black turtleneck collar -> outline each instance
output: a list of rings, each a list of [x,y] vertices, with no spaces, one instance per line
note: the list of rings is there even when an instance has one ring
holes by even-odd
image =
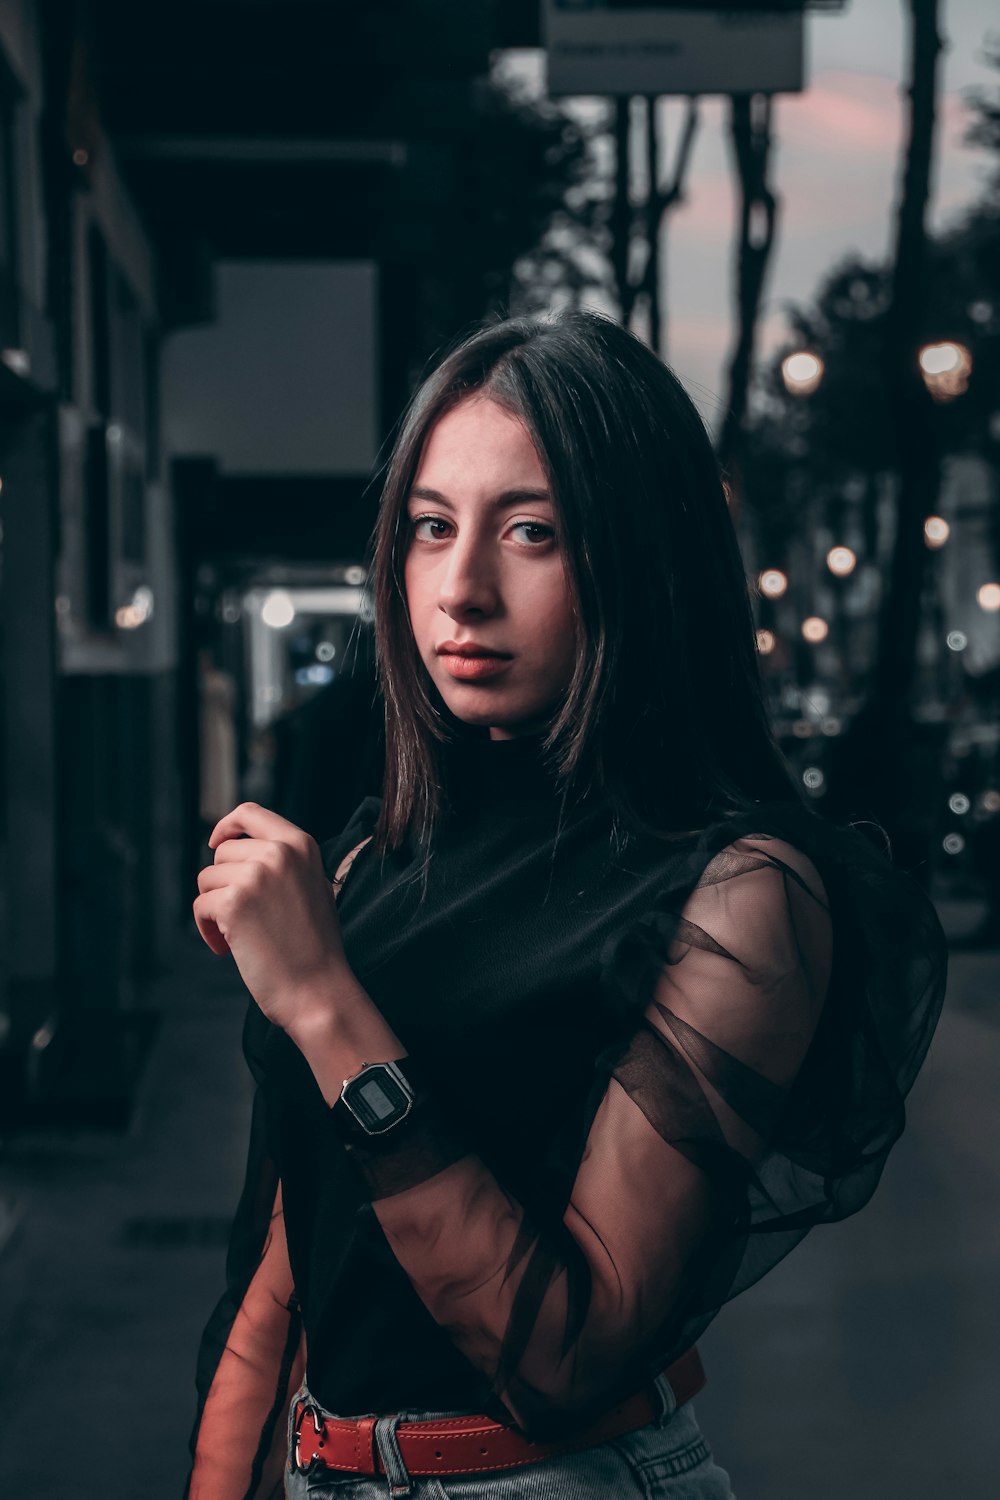
[[[562,802],[562,789],[551,753],[544,750],[544,733],[522,735],[503,739],[491,739],[488,732],[462,726],[443,749],[442,766],[446,798],[457,812],[467,813],[474,809],[486,812],[502,808],[505,816],[536,815],[549,808],[556,817]]]

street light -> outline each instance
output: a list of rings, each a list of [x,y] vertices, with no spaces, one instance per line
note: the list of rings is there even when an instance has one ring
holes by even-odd
[[[926,345],[920,349],[918,359],[921,372],[926,386],[934,399],[940,402],[953,400],[967,390],[972,368],[972,356],[967,347],[957,342],[947,341],[939,343]]]
[[[788,587],[788,579],[785,573],[778,569],[769,569],[764,571],[759,575],[758,586],[760,593],[769,598],[776,599],[784,595]]]
[[[857,556],[851,548],[844,546],[835,546],[827,553],[826,562],[831,573],[838,577],[846,577],[853,571],[857,563]]]
[[[276,630],[285,628],[294,620],[296,611],[290,595],[286,590],[276,589],[269,592],[261,607],[261,617],[264,624]]]
[[[152,590],[146,585],[141,585],[135,589],[131,601],[115,610],[115,623],[121,629],[135,629],[139,627],[153,615],[154,598]],[[64,610],[59,612],[69,612]]]
[[[813,644],[819,643],[827,638],[829,631],[829,626],[826,620],[818,616],[809,616],[802,623],[801,632],[804,639]]]
[[[781,376],[786,389],[791,394],[797,396],[808,396],[817,389],[823,378],[825,367],[823,360],[817,355],[808,351],[796,351],[786,356],[781,362]]]
[[[950,527],[948,522],[940,516],[933,515],[926,518],[924,524],[924,535],[925,543],[930,550],[937,550],[944,546],[950,534]]]

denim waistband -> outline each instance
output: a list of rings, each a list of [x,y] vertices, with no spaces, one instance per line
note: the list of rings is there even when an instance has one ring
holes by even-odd
[[[290,1465],[287,1492],[289,1500],[315,1500],[342,1492],[355,1500],[421,1500],[423,1494],[440,1500],[441,1493],[461,1492],[468,1483],[478,1486],[477,1494],[494,1500],[513,1500],[524,1493],[530,1469],[546,1470],[549,1484],[553,1483],[553,1466],[566,1467],[565,1495],[587,1497],[613,1493],[608,1483],[627,1484],[629,1474],[623,1439],[615,1439],[581,1451],[540,1461],[538,1465],[478,1473],[474,1476],[442,1475],[440,1481],[432,1477],[409,1474],[396,1437],[399,1423],[479,1415],[475,1410],[436,1410],[405,1408],[391,1414],[331,1412],[317,1402],[304,1382],[290,1404],[288,1427]],[[374,1476],[339,1470],[312,1469],[303,1474],[292,1466],[295,1409],[300,1401],[308,1402],[322,1420],[328,1418],[356,1420],[361,1416],[375,1419],[373,1436],[385,1473]],[[657,1435],[671,1424],[678,1410],[673,1390],[663,1374],[651,1382],[658,1408],[652,1421],[640,1432]],[[690,1426],[698,1441],[687,1437],[687,1448],[693,1458],[700,1460],[707,1449],[691,1414],[682,1434],[676,1434],[679,1443]]]

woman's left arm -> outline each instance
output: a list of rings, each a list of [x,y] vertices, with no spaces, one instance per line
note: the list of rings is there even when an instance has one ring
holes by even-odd
[[[833,941],[822,881],[806,856],[780,841],[747,839],[727,847],[710,863],[680,914],[673,943],[641,1023],[618,1061],[591,1125],[566,1212],[558,1225],[537,1226],[480,1159],[462,1143],[461,1122],[441,1118],[432,1099],[417,1107],[399,1131],[399,1144],[346,1148],[357,1163],[388,1242],[423,1303],[469,1361],[486,1375],[520,1426],[538,1433],[564,1415],[587,1412],[641,1380],[647,1358],[667,1337],[707,1264],[739,1222],[747,1183],[812,1039],[827,990]],[[227,941],[258,1004],[301,1048],[329,1105],[363,1063],[404,1057],[406,1049],[346,965],[325,872],[322,900],[305,874],[314,864],[305,834],[260,808],[237,808],[215,831],[216,868],[253,862],[253,852],[235,832],[292,842],[292,856],[263,851],[265,870],[282,873],[286,891],[258,875],[205,881],[194,912],[207,942],[213,922]],[[301,917],[309,910],[319,929],[308,939]],[[265,888],[274,902],[269,915],[263,910]]]

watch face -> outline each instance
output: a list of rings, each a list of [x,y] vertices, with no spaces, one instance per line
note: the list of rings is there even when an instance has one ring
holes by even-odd
[[[381,1133],[408,1113],[411,1100],[388,1070],[382,1067],[374,1067],[347,1085],[342,1096],[352,1113],[368,1133]]]

